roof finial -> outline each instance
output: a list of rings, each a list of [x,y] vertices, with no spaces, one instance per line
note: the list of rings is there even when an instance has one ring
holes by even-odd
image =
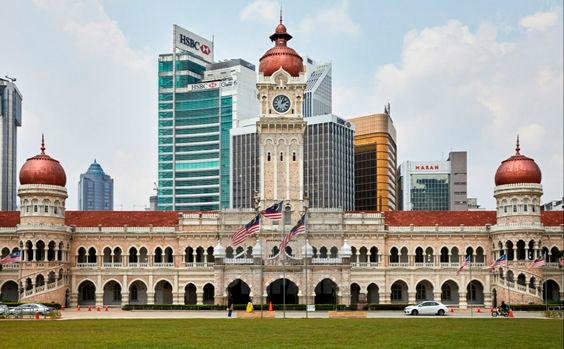
[[[519,134],[517,134],[516,146],[515,151],[516,149],[516,155],[520,155],[520,149]]]
[[[41,145],[41,154],[45,154],[45,147],[44,138],[44,134],[42,134]]]
[[[281,25],[283,21],[282,10],[282,5],[280,8],[280,23]]]

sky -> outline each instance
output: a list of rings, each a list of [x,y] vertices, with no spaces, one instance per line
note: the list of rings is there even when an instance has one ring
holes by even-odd
[[[494,176],[499,163],[514,153],[516,134],[520,135],[522,153],[535,159],[543,172],[544,202],[563,197],[563,1],[400,1],[288,0],[220,1],[46,0],[22,1],[0,0],[0,21],[3,32],[0,47],[0,74],[18,78],[16,83],[23,95],[23,125],[18,131],[18,168],[28,158],[39,153],[41,134],[45,134],[47,153],[59,160],[66,170],[69,196],[66,209],[77,209],[78,178],[95,158],[114,179],[114,209],[119,210],[140,210],[147,206],[157,174],[157,54],[172,52],[172,25],[177,24],[204,37],[214,38],[217,59],[241,58],[258,65],[258,59],[272,45],[268,38],[278,22],[279,10],[283,6],[284,21],[293,38],[290,44],[299,54],[333,64],[333,113],[345,118],[381,112],[386,103],[391,102],[391,114],[397,131],[398,161],[445,160],[450,150],[468,151],[468,197],[478,197],[479,204],[489,209],[496,208],[493,196]]]

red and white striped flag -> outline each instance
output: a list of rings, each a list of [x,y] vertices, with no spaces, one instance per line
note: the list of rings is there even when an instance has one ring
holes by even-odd
[[[528,267],[528,269],[538,268],[544,266],[546,263],[544,257],[545,256],[542,256],[532,261]]]
[[[460,266],[457,272],[457,275],[459,275],[461,271],[462,271],[464,267],[471,264],[471,257],[469,254],[469,257],[468,255]]]
[[[245,241],[248,237],[256,233],[260,230],[260,214],[259,214],[239,230],[233,234],[231,238],[232,240],[232,245],[235,246],[239,245]]]
[[[293,237],[305,231],[305,214],[304,214],[295,226],[291,229],[289,233],[285,235],[282,241],[279,246],[279,251],[284,251],[286,246]]]

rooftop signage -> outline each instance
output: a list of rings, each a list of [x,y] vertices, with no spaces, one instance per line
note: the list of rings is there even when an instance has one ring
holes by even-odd
[[[173,26],[174,43],[174,47],[179,49],[185,51],[189,52],[201,58],[207,62],[212,63],[213,61],[213,42],[206,39],[181,27],[177,25]]]

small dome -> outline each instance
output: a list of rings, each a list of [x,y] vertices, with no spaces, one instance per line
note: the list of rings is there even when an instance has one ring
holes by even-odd
[[[253,248],[252,251],[253,258],[261,258],[262,256],[262,246],[259,239],[257,239],[256,243]]]
[[[219,240],[218,241],[218,242],[214,249],[214,251],[213,253],[216,258],[224,258],[226,254],[225,255],[225,250],[223,246],[221,244]]]
[[[303,59],[295,50],[287,46],[287,43],[292,37],[286,30],[281,18],[279,23],[275,30],[275,33],[270,36],[271,41],[275,41],[275,46],[267,51],[259,60],[259,72],[262,72],[266,76],[270,76],[279,69],[282,68],[292,76],[297,77],[303,70]]]
[[[41,184],[61,186],[64,187],[66,184],[66,175],[63,168],[58,161],[45,154],[44,140],[42,136],[41,152],[40,154],[28,159],[21,168],[19,175],[20,185],[33,184]]]
[[[347,240],[345,239],[342,247],[341,248],[341,253],[340,253],[342,257],[350,257],[352,254],[352,250],[350,245],[349,245]]]
[[[105,175],[105,173],[99,163],[98,164],[95,158],[94,161],[89,167],[86,173],[92,175],[97,176],[101,176]]]
[[[495,185],[500,185],[520,183],[541,183],[542,174],[540,169],[533,159],[532,159],[520,154],[519,138],[517,138],[516,154],[512,156],[502,162],[498,168],[495,175]]]
[[[309,240],[306,240],[306,244],[302,247],[302,254],[304,257],[307,256],[309,258],[313,257],[313,249],[311,245],[309,244]]]

